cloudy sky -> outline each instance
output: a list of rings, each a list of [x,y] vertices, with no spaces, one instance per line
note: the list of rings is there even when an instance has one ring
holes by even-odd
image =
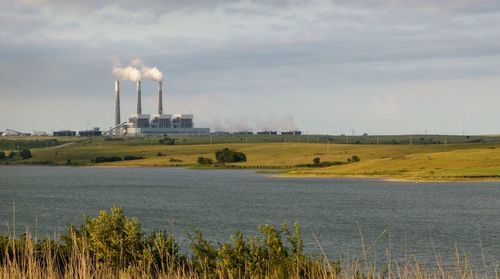
[[[135,59],[142,59],[145,64],[158,67],[164,74],[164,105],[168,113],[194,113],[196,124],[217,129],[286,129],[297,128],[310,133],[362,133],[379,134],[426,133],[470,134],[500,133],[500,2],[491,0],[400,0],[329,0],[302,1],[298,0],[219,1],[211,0],[164,1],[160,0],[131,1],[72,0],[0,0],[0,130],[7,128],[25,131],[91,128],[95,126],[106,128],[114,124],[113,65],[126,65]],[[135,110],[134,83],[123,81],[122,86],[122,120]],[[143,113],[155,113],[155,84],[151,81],[143,81]]]

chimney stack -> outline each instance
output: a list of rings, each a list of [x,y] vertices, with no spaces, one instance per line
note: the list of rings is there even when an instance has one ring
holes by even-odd
[[[162,81],[158,81],[158,114],[161,115],[163,114],[162,96]]]
[[[137,81],[136,85],[137,93],[137,113],[138,115],[142,114],[141,97],[141,81]]]
[[[120,84],[118,80],[116,80],[115,83],[115,125],[117,125],[121,124],[120,115]]]

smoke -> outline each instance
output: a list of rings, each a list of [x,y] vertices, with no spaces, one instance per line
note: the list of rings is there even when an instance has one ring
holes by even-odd
[[[246,116],[235,119],[213,119],[210,121],[200,121],[200,125],[209,127],[215,131],[235,132],[248,131],[290,131],[299,130],[292,115],[287,115],[278,118],[274,118],[260,119],[262,118],[255,119],[247,118]]]
[[[118,79],[123,80],[140,81],[142,78],[141,70],[140,72],[137,68],[130,66],[128,66],[124,68],[120,67],[114,67],[113,69],[113,73]]]
[[[127,67],[123,67],[119,66],[119,61],[117,66],[113,67],[113,73],[118,79],[123,80],[140,81],[138,80],[145,79],[157,81],[163,81],[163,73],[156,67],[152,67],[146,66],[140,58],[136,58],[131,61]]]
[[[142,65],[141,70],[144,79],[148,79],[158,81],[162,81],[163,79],[163,74],[158,68],[154,67],[149,67]]]

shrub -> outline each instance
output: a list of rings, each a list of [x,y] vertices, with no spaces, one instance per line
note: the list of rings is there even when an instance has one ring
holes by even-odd
[[[319,165],[320,163],[320,158],[319,157],[315,157],[313,160],[314,165]]]
[[[353,162],[359,162],[360,160],[360,158],[356,155],[352,155],[351,160]]]
[[[169,161],[172,162],[184,162],[182,160],[174,158],[170,158]]]
[[[123,157],[123,160],[127,161],[130,160],[137,160],[144,159],[144,157],[140,156],[127,155]]]
[[[217,162],[224,164],[224,163],[239,162],[243,162],[247,160],[246,156],[244,153],[233,150],[228,148],[224,148],[224,149],[216,151],[215,155]]]
[[[161,152],[158,152],[157,155],[157,156],[161,157],[159,156],[165,156],[167,155]]]
[[[142,247],[142,241],[143,234],[140,225],[136,219],[129,218],[125,216],[122,209],[117,207],[112,207],[110,213],[104,210],[100,211],[99,216],[94,218],[86,218],[80,230],[76,230],[73,226],[68,228],[69,233],[85,239],[89,249],[94,255],[98,262],[108,264],[115,267],[122,266],[127,266],[133,262],[137,262],[140,259]]]
[[[167,137],[163,137],[165,138],[159,139],[159,142],[160,144],[173,145],[175,144],[175,139]]]
[[[106,157],[100,156],[98,158],[97,156],[94,160],[95,163],[114,162],[117,161],[122,161],[122,158],[117,156]]]
[[[31,151],[28,149],[23,149],[19,152],[19,156],[20,155],[22,159],[28,159],[32,157]]]
[[[213,160],[209,158],[199,157],[198,156],[197,163],[200,165],[211,165],[213,164]]]
[[[0,160],[7,158],[6,157],[6,155],[4,151],[0,151]]]
[[[12,159],[17,155],[15,151],[11,151],[7,156],[8,158]]]

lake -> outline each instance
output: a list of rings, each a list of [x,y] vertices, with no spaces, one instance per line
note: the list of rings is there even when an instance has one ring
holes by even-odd
[[[95,217],[100,209],[108,209],[115,204],[123,207],[128,216],[137,217],[146,231],[162,229],[175,233],[183,245],[187,244],[186,236],[195,229],[200,230],[212,241],[227,241],[232,233],[239,230],[250,236],[258,234],[257,225],[266,223],[278,225],[298,223],[302,229],[306,250],[320,254],[319,243],[330,258],[359,256],[361,251],[361,233],[367,246],[373,246],[374,257],[385,258],[385,250],[390,250],[393,258],[400,258],[406,255],[416,255],[422,261],[433,261],[438,253],[447,262],[451,262],[455,248],[470,255],[473,262],[482,262],[482,254],[490,262],[500,260],[500,182],[452,183],[426,183],[394,182],[366,179],[310,178],[281,178],[246,170],[195,170],[176,168],[104,168],[25,166],[1,166],[0,171],[0,233],[4,234],[12,230],[14,219],[17,233],[29,230],[39,237],[48,234],[52,236],[64,232],[67,223],[81,224],[83,213]]]

